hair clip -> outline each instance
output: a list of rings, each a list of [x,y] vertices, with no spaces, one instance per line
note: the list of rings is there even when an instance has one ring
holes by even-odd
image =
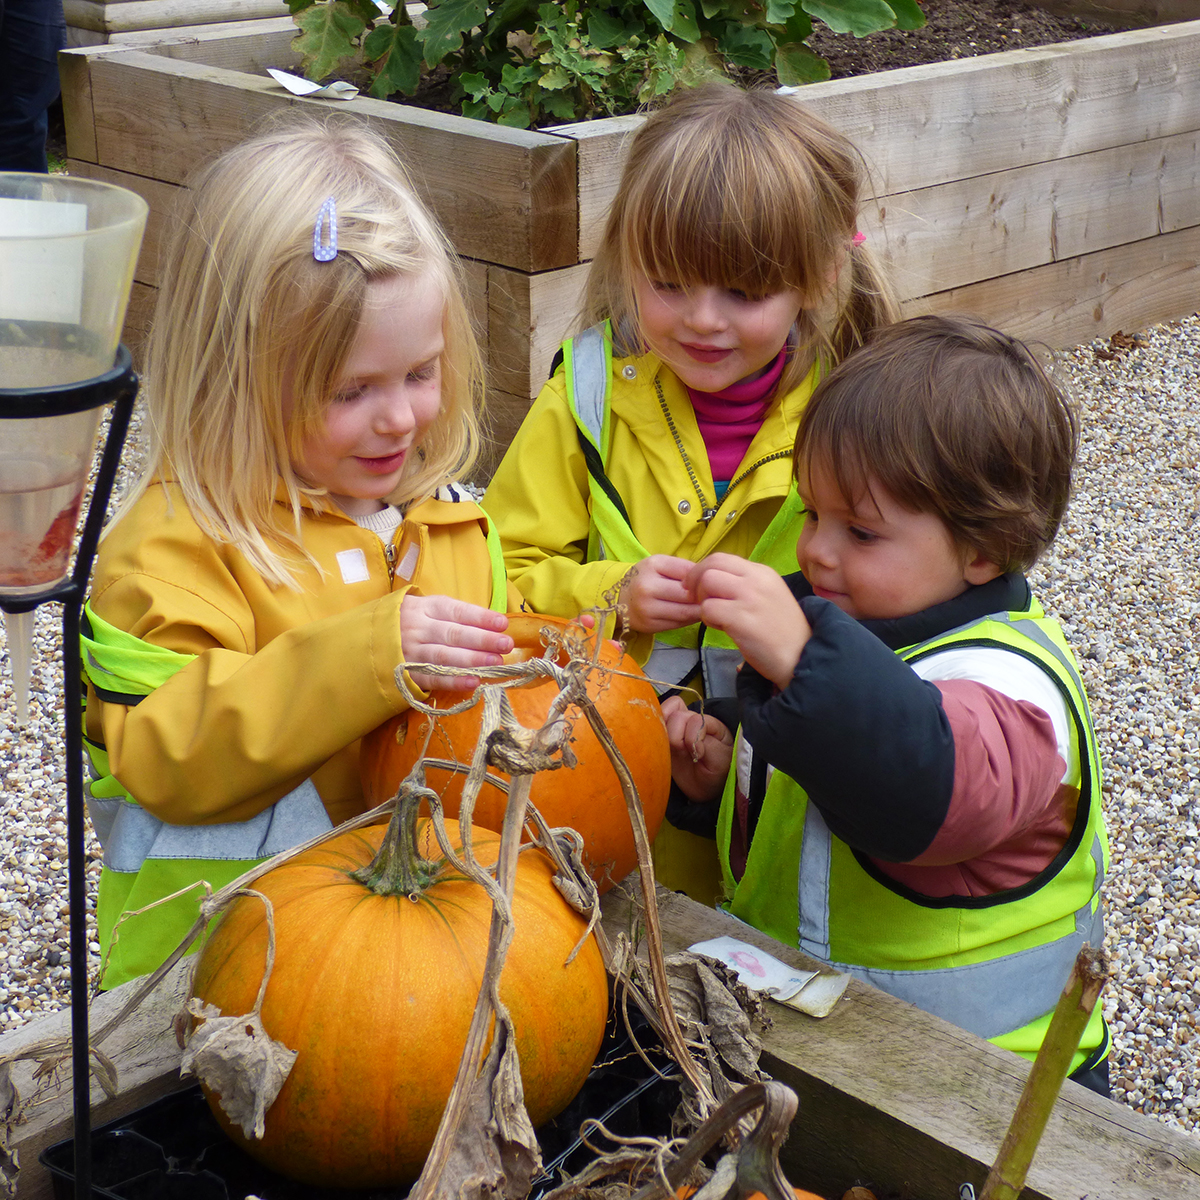
[[[856,232],[851,240],[851,244],[856,247],[862,245],[866,239],[866,235],[861,232]]]
[[[336,258],[338,251],[337,213],[335,198],[331,195],[323,203],[318,211],[313,232],[313,258],[319,262],[328,262]]]

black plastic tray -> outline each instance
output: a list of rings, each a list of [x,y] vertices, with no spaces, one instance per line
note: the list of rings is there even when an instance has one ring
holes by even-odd
[[[405,1200],[407,1189],[334,1190],[290,1181],[264,1167],[229,1140],[216,1123],[198,1086],[165,1097],[128,1115],[96,1128],[91,1134],[93,1200],[242,1200],[251,1195],[267,1200]],[[653,1072],[638,1054],[623,1027],[611,1019],[598,1059],[579,1095],[558,1118],[537,1130],[545,1171],[534,1184],[529,1200],[538,1200],[559,1184],[560,1172],[575,1173],[592,1155],[579,1139],[579,1127],[586,1118],[599,1118],[613,1134],[668,1136],[671,1116],[679,1098],[678,1082]],[[51,1174],[56,1200],[74,1199],[74,1140],[69,1138],[45,1149],[38,1158]],[[674,1069],[640,1014],[629,1014],[638,1042],[662,1072]]]

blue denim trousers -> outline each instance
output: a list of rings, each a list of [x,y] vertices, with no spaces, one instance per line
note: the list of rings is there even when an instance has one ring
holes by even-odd
[[[65,25],[62,0],[0,0],[0,171],[47,172],[46,141],[48,122],[47,111],[59,94],[57,54],[65,43]]]

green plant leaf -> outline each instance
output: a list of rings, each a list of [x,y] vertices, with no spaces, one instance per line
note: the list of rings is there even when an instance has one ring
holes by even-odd
[[[290,13],[294,16],[305,9],[317,3],[317,0],[287,0]]]
[[[780,84],[784,86],[796,86],[828,80],[831,74],[828,62],[805,44],[793,42],[777,46],[774,61]]]
[[[771,66],[775,43],[767,31],[759,28],[732,24],[727,26],[717,40],[717,49],[726,59],[736,65],[757,69],[766,69]]]
[[[624,20],[605,12],[593,12],[588,15],[587,31],[590,42],[598,49],[605,49],[616,46],[627,39],[627,27]]]
[[[302,32],[291,45],[302,54],[302,71],[308,79],[319,81],[331,74],[340,60],[357,52],[356,40],[365,29],[364,23],[343,0],[331,1],[305,10],[294,18]]]
[[[896,14],[890,5],[882,0],[801,0],[802,6],[809,15],[816,18],[838,33],[851,33],[858,38],[882,29],[893,28],[897,22]]]
[[[429,0],[425,15],[428,23],[421,33],[425,62],[430,66],[436,66],[449,54],[461,47],[463,34],[482,24],[487,16],[487,0]]]
[[[725,6],[722,0],[701,0],[701,11],[705,19],[711,19],[721,14]]]
[[[386,16],[372,0],[346,0],[351,8],[359,17],[367,28],[373,27],[374,23],[382,19],[395,19]],[[397,8],[401,15],[400,23],[407,22],[407,11],[403,3],[398,3]]]
[[[644,5],[653,15],[664,30],[671,31],[674,24],[677,5],[675,0],[644,0]]]
[[[383,99],[397,91],[411,96],[416,90],[420,80],[422,54],[416,31],[410,24],[396,26],[388,24],[377,27],[363,41],[364,58],[375,64],[376,77],[369,90],[372,96]]]
[[[796,9],[796,0],[767,0],[765,18],[767,24],[776,25],[785,25],[792,17]]]
[[[926,17],[915,0],[888,0],[889,6],[894,10],[897,19],[896,27],[902,30],[915,30],[924,27],[926,23]]]
[[[469,118],[477,120],[487,120],[489,115],[489,110],[486,104],[478,101],[464,99],[462,103],[461,110],[463,115]]]
[[[530,127],[531,121],[528,107],[524,101],[510,98],[504,109],[498,116],[496,123],[503,126],[526,129]]]
[[[482,73],[464,72],[458,76],[458,82],[464,90],[473,100],[478,101],[490,90],[490,85]]]
[[[560,92],[556,93],[549,93],[542,98],[542,107],[551,115],[564,122],[572,122],[579,118],[574,104],[567,94]]]
[[[812,33],[813,29],[811,18],[801,7],[797,6],[795,13],[783,26],[783,34],[776,40],[781,44],[786,44],[802,42],[808,39]]]

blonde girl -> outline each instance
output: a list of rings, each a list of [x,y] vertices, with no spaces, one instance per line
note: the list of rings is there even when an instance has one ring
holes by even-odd
[[[503,613],[521,601],[506,585],[497,542],[482,511],[454,480],[470,470],[477,450],[480,367],[453,255],[386,143],[360,125],[289,122],[226,153],[195,179],[166,250],[148,358],[149,461],[100,548],[82,647],[88,684],[86,726],[94,771],[89,807],[104,851],[97,915],[108,988],[159,966],[196,918],[198,889],[114,926],[118,918],[204,878],[217,888],[253,864],[363,810],[357,762],[360,738],[407,705],[393,673],[406,662],[431,662],[468,668],[496,664],[511,646]]]
[[[664,691],[664,713],[683,706],[678,689],[691,686],[712,699],[731,696],[739,652],[723,635],[704,629],[682,582],[693,563],[718,549],[791,571],[802,515],[788,466],[799,418],[820,374],[899,314],[891,291],[857,225],[864,176],[859,155],[849,141],[789,96],[714,84],[686,93],[648,119],[634,138],[587,287],[580,333],[563,346],[563,361],[530,410],[488,490],[488,505],[499,524],[509,576],[536,611],[569,615],[601,603],[605,594],[620,587],[626,638]],[[683,828],[712,835],[716,806],[673,803],[656,850],[660,879],[709,900],[716,880],[715,853]]]

